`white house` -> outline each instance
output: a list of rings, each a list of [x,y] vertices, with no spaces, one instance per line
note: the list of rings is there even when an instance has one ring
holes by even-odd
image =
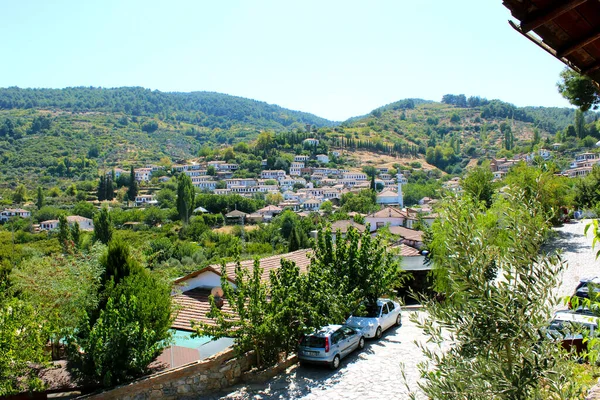
[[[303,141],[304,146],[305,145],[307,145],[314,146],[319,144],[319,140],[314,138],[308,138]]]
[[[329,164],[329,157],[327,155],[323,154],[318,154],[316,157],[319,162],[327,164],[328,162]]]
[[[141,182],[146,182],[150,180],[152,172],[152,168],[139,168],[134,170],[135,178],[136,181]]]
[[[159,203],[153,195],[137,195],[135,199],[135,205],[137,206],[150,205],[155,205]]]
[[[395,191],[391,189],[384,189],[383,191],[377,194],[376,201],[377,204],[388,205],[398,205],[398,193]]]
[[[290,168],[290,175],[293,176],[301,176],[301,170],[305,167],[305,163],[303,162],[292,162]]]
[[[71,226],[76,223],[79,225],[80,230],[85,231],[93,231],[94,227],[93,220],[85,217],[74,215],[76,216],[67,216],[66,219],[69,226]],[[49,220],[40,222],[40,230],[50,231],[58,229],[60,224],[59,220]]]
[[[285,177],[286,175],[285,171],[283,170],[263,170],[265,171],[261,171],[261,178],[264,179],[274,179],[276,180],[281,177]]]
[[[93,220],[85,217],[75,215],[73,216],[67,216],[66,218],[69,225],[72,225],[76,223],[79,225],[80,230],[85,231],[93,231],[94,227]]]
[[[58,229],[59,224],[59,220],[46,220],[48,221],[44,221],[40,222],[40,230],[50,231],[53,230]]]
[[[309,161],[310,157],[311,156],[305,155],[297,155],[294,157],[294,161],[297,162],[304,162]]]
[[[28,218],[31,216],[31,212],[27,210],[18,208],[14,209],[9,208],[0,212],[0,222],[6,222],[11,218],[13,217]]]
[[[387,225],[390,226],[404,226],[407,215],[405,212],[395,207],[388,206],[378,211],[368,215],[365,218],[365,223],[370,225],[370,231],[372,232],[378,229]]]

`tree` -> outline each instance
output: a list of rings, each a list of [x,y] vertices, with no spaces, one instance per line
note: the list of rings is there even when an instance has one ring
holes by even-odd
[[[45,200],[44,196],[43,189],[40,185],[37,189],[37,198],[36,205],[39,211],[44,205]]]
[[[62,247],[63,253],[69,253],[71,246],[71,233],[69,227],[68,221],[64,215],[60,215],[59,220],[59,231],[57,236],[58,240]]]
[[[95,215],[93,219],[94,225],[94,240],[99,241],[104,244],[108,244],[111,240],[113,231],[112,220],[109,212],[107,207],[103,207],[100,212]]]
[[[135,178],[135,173],[134,168],[132,165],[130,168],[130,175],[128,193],[127,191],[129,201],[134,201],[138,194],[138,184],[136,179]]]
[[[37,375],[37,371],[32,368],[32,364],[43,364],[48,357],[44,349],[48,337],[44,326],[41,322],[37,311],[33,306],[17,298],[11,297],[0,300],[0,397],[32,390],[39,390],[43,388],[43,384]]]
[[[160,280],[145,270],[126,277],[121,283],[109,289],[109,296],[104,307],[100,311],[98,318],[94,321],[88,320],[82,324],[76,335],[69,338],[68,352],[69,362],[68,367],[73,374],[85,382],[96,383],[109,387],[134,379],[148,373],[148,367],[169,343],[171,335],[169,331],[172,320],[170,285]]]
[[[180,217],[184,224],[188,224],[189,219],[192,214],[194,206],[194,197],[195,193],[193,184],[189,176],[185,174],[180,174],[177,179],[178,184],[177,189],[177,208]]]
[[[452,345],[442,351],[438,348],[422,349],[428,361],[419,369],[424,382],[419,385],[428,398],[443,399],[468,398],[522,399],[531,398],[572,398],[570,369],[562,364],[567,360],[559,346],[544,332],[556,301],[553,297],[553,291],[564,267],[558,259],[539,251],[548,231],[548,222],[540,211],[541,205],[521,191],[498,198],[489,210],[469,197],[451,198],[440,208],[440,217],[432,226],[432,239],[427,245],[432,252],[436,287],[444,289],[445,299],[440,301],[419,297],[428,314],[424,321],[416,323],[428,334],[431,343],[441,343],[443,337],[452,337]]]
[[[594,84],[590,78],[579,74],[569,68],[565,68],[560,74],[561,80],[557,85],[559,93],[573,105],[579,107],[581,111],[585,112],[591,109],[596,110],[600,104],[600,91]]]
[[[131,255],[129,246],[123,241],[119,239],[115,239],[109,243],[107,251],[100,257],[100,263],[103,269],[100,279],[102,291],[108,286],[110,281],[113,285],[118,285],[122,280],[131,275],[139,273],[144,269]]]
[[[15,190],[12,197],[13,203],[18,204],[23,203],[25,200],[27,196],[27,191],[24,185],[20,184]]]
[[[104,245],[97,244],[91,248],[90,254],[79,254],[72,256],[34,257],[23,262],[15,271],[13,275],[14,287],[20,294],[22,298],[35,308],[39,321],[43,321],[52,345],[52,355],[54,359],[58,358],[62,340],[76,330],[90,308],[95,307],[97,303],[97,289],[101,269],[97,256],[103,251]]]
[[[492,205],[492,198],[494,193],[493,182],[492,183],[494,177],[488,163],[481,166],[471,169],[463,179],[461,185],[466,194],[470,195],[474,200],[484,202],[484,203],[488,209]]]
[[[376,195],[373,191],[364,189],[357,194],[353,193],[349,193],[343,194],[340,203],[344,211],[351,212],[369,213],[379,208],[376,203]]]
[[[586,136],[585,126],[585,122],[584,117],[582,111],[578,109],[578,110],[575,111],[575,120],[574,125],[576,133],[577,138],[582,139]]]
[[[81,237],[81,233],[79,224],[76,220],[71,227],[70,234],[72,241],[73,244],[75,248],[78,248],[80,243]]]
[[[110,175],[106,177],[105,184],[105,196],[104,196],[106,200],[111,201],[115,198],[114,189],[113,179],[111,175]]]

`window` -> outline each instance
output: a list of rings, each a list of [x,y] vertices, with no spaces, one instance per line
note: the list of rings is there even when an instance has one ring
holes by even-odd
[[[390,312],[394,310],[395,308],[394,303],[392,302],[387,302],[387,305],[390,311]]]
[[[384,315],[388,314],[388,309],[387,304],[384,304],[382,308],[382,315]]]
[[[341,329],[343,332],[345,337],[347,338],[351,337],[356,334],[356,331],[348,327],[344,327]]]
[[[332,344],[336,344],[343,338],[343,334],[341,330],[337,330],[339,331],[334,332],[331,337],[332,337]]]

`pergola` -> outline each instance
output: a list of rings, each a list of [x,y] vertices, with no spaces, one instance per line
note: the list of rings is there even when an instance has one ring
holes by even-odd
[[[590,77],[597,87],[600,88],[600,0],[503,0],[504,5],[519,22],[518,26],[514,21],[509,21],[510,25],[516,30],[533,42],[577,72]]]

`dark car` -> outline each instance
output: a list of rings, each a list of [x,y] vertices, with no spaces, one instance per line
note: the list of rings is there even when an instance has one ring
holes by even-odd
[[[569,301],[569,308],[577,308],[574,303],[573,298],[577,298],[579,303],[581,303],[581,300],[590,298],[590,291],[593,291],[595,294],[594,298],[600,295],[600,278],[596,277],[592,278],[587,278],[581,279],[575,290],[573,295],[571,301]]]

